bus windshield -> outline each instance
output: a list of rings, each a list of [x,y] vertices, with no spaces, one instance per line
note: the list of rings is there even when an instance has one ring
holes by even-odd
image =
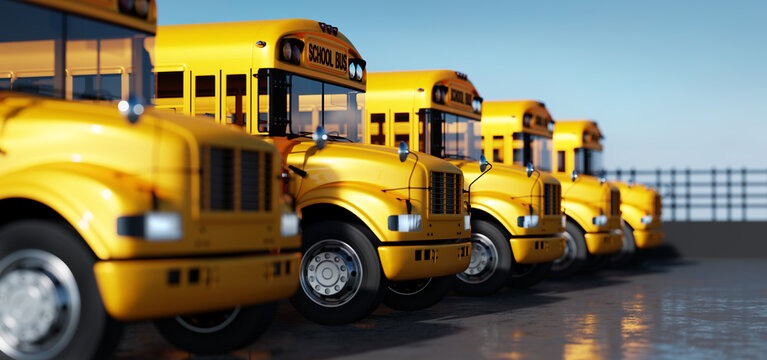
[[[336,85],[273,69],[268,69],[272,71],[259,73],[259,131],[267,131],[272,135],[303,135],[314,132],[319,125],[323,126],[331,139],[344,140],[357,143],[362,142],[364,138],[365,93],[363,91]],[[285,98],[283,105],[277,102]],[[280,109],[285,109],[284,114]]]
[[[602,174],[604,168],[603,165],[602,151],[583,148],[578,148],[574,150],[574,158],[575,170],[580,173],[588,175],[598,176]]]
[[[515,144],[514,159],[514,164],[524,166],[531,162],[537,168],[543,171],[551,171],[552,165],[553,142],[551,138],[525,133],[513,133],[514,143],[521,142],[521,144]]]
[[[481,124],[479,119],[474,119],[445,112],[433,109],[422,109],[419,113],[422,123],[425,118],[425,144],[422,144],[422,151],[428,148],[431,155],[443,158],[453,158],[477,161],[482,154],[482,143]]]
[[[152,63],[155,35],[79,16],[15,1],[0,0],[0,53],[4,54],[0,59],[0,90],[12,90],[45,96],[75,100],[114,100],[127,99],[131,94],[150,104],[154,96],[154,80]]]

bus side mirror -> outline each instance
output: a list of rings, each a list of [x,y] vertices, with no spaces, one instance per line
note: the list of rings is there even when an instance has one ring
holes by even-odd
[[[328,135],[323,126],[318,126],[316,130],[312,135],[312,139],[313,139],[318,149],[321,150],[326,146]]]
[[[480,157],[479,161],[480,165],[480,171],[484,173],[489,163],[483,153]]]
[[[579,175],[578,174],[576,170],[573,170],[572,174],[571,172],[571,179],[574,183],[575,182]]]
[[[140,117],[144,112],[144,108],[143,104],[139,101],[137,97],[131,95],[127,100],[123,100],[118,103],[118,109],[121,114],[132,124],[137,123]]]
[[[403,141],[402,140],[399,144],[398,149],[398,153],[400,162],[405,162],[407,158],[407,157],[410,153],[408,145]]]
[[[531,162],[528,162],[527,166],[526,167],[527,177],[531,177],[531,176],[535,169],[534,168]]]

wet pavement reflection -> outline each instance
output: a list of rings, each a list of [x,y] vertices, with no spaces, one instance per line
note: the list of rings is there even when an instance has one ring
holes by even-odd
[[[249,347],[228,355],[196,356],[176,350],[161,338],[150,323],[128,325],[115,359],[340,359],[346,358],[385,359],[461,359],[476,358],[499,359],[597,359],[766,358],[767,348],[767,260],[650,260],[637,268],[625,270],[606,270],[594,275],[586,275],[562,282],[545,282],[532,289],[522,291],[507,289],[493,296],[482,298],[451,296],[432,308],[414,313],[396,312],[383,306],[370,317],[352,325],[327,327],[310,323],[294,311],[287,302],[281,305],[277,319],[265,336]]]

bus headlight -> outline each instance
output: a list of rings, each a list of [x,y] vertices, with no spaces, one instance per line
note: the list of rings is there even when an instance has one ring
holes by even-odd
[[[417,232],[421,231],[421,215],[411,214],[404,215],[392,215],[388,217],[388,229],[392,231],[405,232]]]
[[[300,221],[298,215],[294,213],[285,213],[281,215],[281,224],[280,222],[281,236],[284,237],[291,237],[299,234],[300,230]]]
[[[141,215],[117,217],[117,231],[118,235],[125,236],[140,237],[153,242],[159,242],[180,240],[183,234],[181,214],[175,212],[149,212]]]
[[[645,225],[648,225],[652,223],[653,221],[653,216],[651,215],[646,215],[641,218],[641,223]]]
[[[464,230],[470,230],[471,226],[470,219],[470,215],[465,215],[464,218]]]
[[[539,220],[539,216],[537,215],[527,215],[525,216],[519,216],[517,219],[517,223],[519,227],[524,228],[536,228],[538,225]]]
[[[603,214],[592,218],[592,223],[597,226],[604,226],[607,224],[607,220],[608,220],[606,215]]]
[[[562,215],[561,220],[561,226],[562,228],[566,228],[566,216],[564,215]]]
[[[356,77],[356,65],[352,63],[350,63],[349,66],[349,78],[351,79],[355,79]]]

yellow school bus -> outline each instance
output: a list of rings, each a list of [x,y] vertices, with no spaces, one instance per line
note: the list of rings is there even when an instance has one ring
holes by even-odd
[[[661,199],[657,191],[642,185],[629,184],[622,182],[610,182],[620,189],[621,203],[620,207],[623,221],[623,245],[621,251],[610,257],[611,262],[615,265],[621,265],[632,261],[638,249],[644,249],[658,246],[662,243],[663,237],[661,218]],[[563,152],[565,157],[564,166],[568,166],[568,160],[572,163],[575,169],[585,174],[595,176],[602,176],[603,169],[601,161],[602,149],[600,141],[602,137],[596,122],[588,120],[565,120],[557,122],[562,126],[562,134],[581,132],[589,132],[592,140],[589,146],[584,146],[582,150],[573,149],[568,146],[562,146],[557,149],[558,152]]]
[[[412,310],[430,306],[446,295],[451,285],[451,277],[468,267],[470,255],[468,213],[460,201],[463,178],[459,169],[444,160],[403,149],[365,145],[365,124],[366,63],[349,39],[335,26],[305,19],[291,19],[173,26],[161,26],[158,32],[158,106],[181,113],[208,115],[213,122],[242,129],[247,133],[267,136],[283,153],[286,175],[292,179],[289,191],[302,219],[304,257],[299,269],[301,286],[292,301],[297,310],[311,320],[325,324],[337,324],[355,321],[372,312],[381,300],[394,309]]]
[[[457,275],[456,290],[464,294],[483,295],[495,292],[505,283],[520,287],[528,287],[544,279],[553,261],[562,256],[564,248],[559,182],[551,176],[537,171],[528,173],[520,166],[493,165],[490,170],[483,170],[479,161],[482,156],[481,117],[482,98],[464,73],[447,70],[377,72],[368,74],[367,112],[368,142],[391,147],[403,142],[426,153],[448,160],[463,171],[466,183],[463,189],[469,193],[471,213],[472,262],[465,271]]]
[[[156,15],[154,1],[22,1],[0,0],[0,193],[0,359],[107,359],[124,321],[156,319],[161,332],[173,343],[193,352],[221,352],[244,346],[265,329],[275,312],[274,301],[291,297],[299,285],[300,241],[297,215],[281,200],[280,154],[272,144],[200,120],[151,110],[154,85],[153,63]]]
[[[485,153],[496,161],[508,164],[533,164],[546,172],[551,171],[562,185],[562,205],[566,220],[566,248],[563,256],[555,261],[552,267],[551,277],[562,278],[569,277],[586,267],[594,269],[605,263],[607,259],[604,255],[618,252],[622,245],[620,210],[620,194],[618,188],[595,177],[583,173],[583,168],[574,165],[573,158],[582,159],[579,154],[585,149],[599,148],[598,138],[602,135],[581,128],[580,133],[554,121],[543,103],[532,100],[515,101],[489,101],[484,104],[482,116],[482,132],[485,138]]]

